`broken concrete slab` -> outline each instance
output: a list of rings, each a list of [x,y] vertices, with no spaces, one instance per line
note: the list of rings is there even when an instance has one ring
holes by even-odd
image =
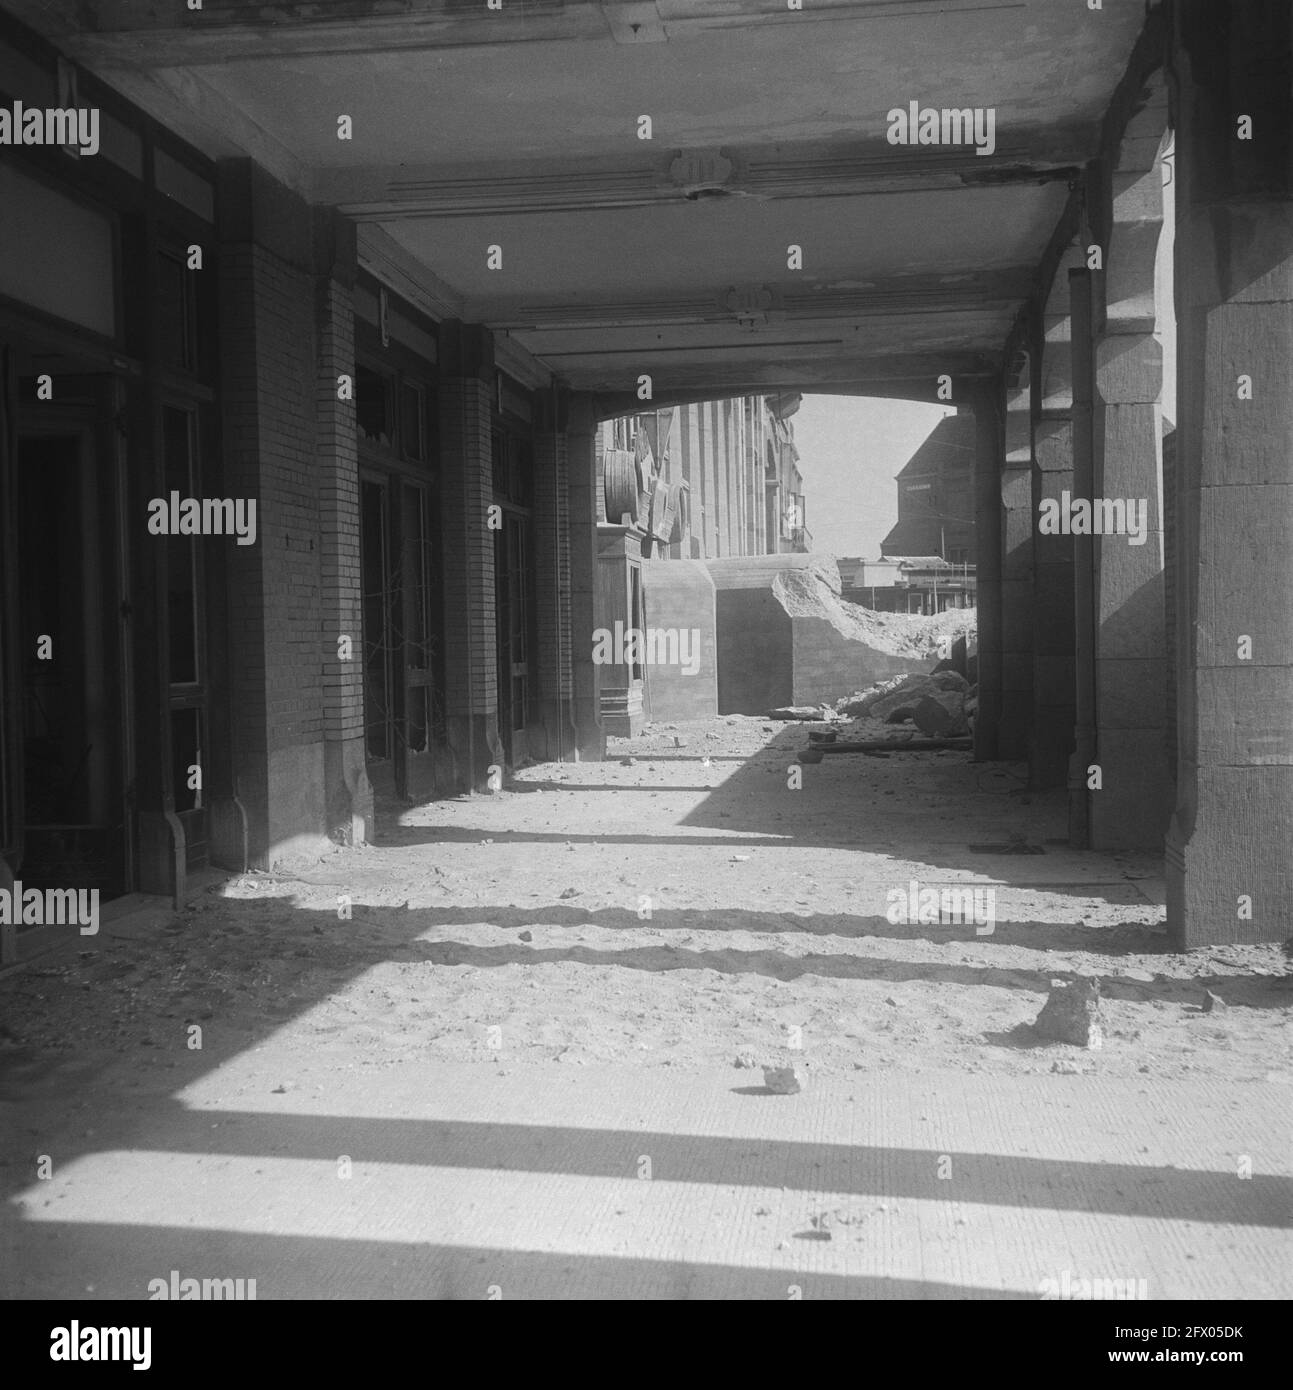
[[[800,721],[823,722],[828,716],[821,706],[795,706],[791,705],[769,710],[766,717],[771,719],[783,721]]]
[[[935,737],[963,735],[968,729],[963,707],[964,701],[960,694],[952,692],[941,692],[922,696],[915,706],[912,717],[921,733]]]
[[[938,699],[947,693],[961,696],[969,688],[956,672],[946,671],[935,675],[910,678],[903,686],[895,688],[869,704],[862,712],[873,718],[882,719],[889,723],[903,722],[914,717],[916,705],[923,698]]]

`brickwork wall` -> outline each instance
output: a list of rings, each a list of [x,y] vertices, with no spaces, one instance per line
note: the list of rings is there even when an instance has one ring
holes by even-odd
[[[257,498],[258,543],[230,555],[230,653],[233,664],[234,723],[238,748],[248,753],[320,741],[323,728],[319,642],[320,584],[320,515],[315,456],[315,370],[310,354],[314,335],[312,277],[261,247],[245,244],[224,249],[222,296],[223,415],[227,473],[233,495]]]
[[[481,714],[497,708],[494,532],[488,529],[488,509],[493,502],[491,441],[492,427],[491,394],[488,383],[475,377],[444,377],[439,390],[440,411],[442,548],[444,557],[446,704],[450,716]]]
[[[534,533],[538,648],[537,695],[547,699],[570,699],[573,691],[571,659],[571,619],[570,520],[567,436],[565,432],[539,427],[534,438],[535,485],[533,523]]]
[[[331,277],[320,284],[317,294],[319,329],[316,356],[315,395],[318,447],[316,463],[320,527],[321,644],[324,729],[329,739],[361,738],[364,732],[360,507],[356,416],[353,402],[338,400],[337,377],[355,371],[353,294]],[[338,657],[338,639],[344,634],[351,638],[352,658],[344,661]]]

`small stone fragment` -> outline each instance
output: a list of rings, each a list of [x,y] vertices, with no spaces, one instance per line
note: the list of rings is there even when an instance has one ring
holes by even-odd
[[[784,1066],[780,1067],[764,1067],[764,1085],[775,1094],[796,1094],[802,1090],[804,1081],[801,1070],[794,1066]]]
[[[1100,981],[1094,977],[1067,983],[1053,982],[1049,996],[1033,1026],[1040,1036],[1090,1049],[1102,1048],[1104,1035],[1103,1022],[1100,1011]]]
[[[1213,992],[1205,990],[1201,1011],[1207,1013],[1226,1010],[1228,1006],[1224,1000]]]

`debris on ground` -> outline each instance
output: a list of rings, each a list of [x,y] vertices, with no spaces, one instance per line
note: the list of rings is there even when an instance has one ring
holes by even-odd
[[[792,705],[768,710],[766,718],[782,721],[820,722],[834,720],[835,712],[830,706]]]
[[[776,1094],[798,1094],[803,1088],[807,1080],[801,1067],[789,1065],[776,1067],[763,1067],[764,1083],[767,1089]]]
[[[913,752],[954,750],[971,751],[972,739],[965,736],[941,739],[904,737],[875,740],[857,740],[814,743],[800,753],[800,761],[817,763],[825,753],[839,754],[852,753],[879,754],[886,756],[891,752],[904,750]]]
[[[1036,1032],[1042,1037],[1091,1049],[1100,1049],[1103,1044],[1103,1022],[1100,1011],[1100,981],[1091,977],[1071,982],[1053,981],[1046,1003],[1033,1026]]]
[[[965,715],[963,695],[953,692],[938,692],[920,697],[913,711],[913,721],[921,732],[932,737],[958,736],[966,733],[969,726]]]
[[[843,636],[892,656],[933,660],[957,638],[965,637],[976,642],[976,610],[948,609],[936,615],[879,612],[841,598],[838,567],[831,557],[819,556],[816,563],[779,571],[773,584],[773,592],[790,617],[822,618]]]
[[[811,728],[750,718],[683,721],[631,739],[612,738],[607,762],[545,765],[517,777],[520,788],[563,786],[562,795],[436,800],[417,806],[379,798],[373,848],[339,847],[316,866],[288,874],[241,874],[208,894],[209,910],[127,937],[106,921],[89,954],[84,940],[0,974],[0,1081],[18,1087],[27,1067],[117,1066],[128,1080],[173,1087],[233,1051],[249,1087],[263,1095],[326,1047],[345,1051],[356,1067],[379,1071],[414,1058],[453,1063],[479,1060],[482,1019],[503,1024],[511,1061],[588,1063],[721,1074],[731,1087],[762,1087],[762,1066],[805,1061],[777,1050],[788,1023],[803,1024],[812,1046],[810,1080],[911,1068],[928,1074],[1045,1075],[1058,1088],[1071,1078],[1049,1073],[1053,1059],[1098,1060],[1101,1076],[1170,1082],[1206,1076],[1229,1086],[1263,1082],[1269,1072],[1291,1088],[1289,959],[1278,940],[1174,951],[1165,937],[1161,855],[1067,850],[1067,790],[1058,787],[1021,806],[1022,764],[973,764],[964,755],[915,750],[914,726],[865,725],[894,751],[808,771],[809,796],[787,790],[786,768]],[[907,862],[919,824],[933,883],[995,882],[998,915],[995,933],[886,921],[887,889],[923,872]],[[1099,1054],[1047,1044],[1031,1030],[1052,979],[1100,978],[1106,1046]],[[190,1051],[186,1024],[203,1023],[206,1051]],[[1205,990],[1224,998],[1228,1011],[1202,1014]],[[676,733],[696,755],[666,762]],[[337,896],[353,899],[352,918],[338,920]],[[733,1078],[733,1056],[748,1049],[750,1066]]]

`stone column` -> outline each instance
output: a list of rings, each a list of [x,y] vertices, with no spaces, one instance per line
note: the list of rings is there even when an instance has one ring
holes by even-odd
[[[1094,653],[1095,649],[1095,561],[1091,535],[1073,535],[1074,591],[1075,716],[1073,750],[1069,764],[1069,839],[1074,848],[1090,848],[1090,777],[1096,762]],[[1093,285],[1091,272],[1085,268],[1069,271],[1072,342],[1073,497],[1090,498],[1093,490],[1095,442],[1097,426],[1094,381]]]
[[[979,709],[975,727],[974,750],[975,760],[990,760],[1000,757],[1000,728],[1002,701],[1002,589],[1001,584],[1002,530],[1003,395],[1000,380],[975,389],[972,399],[976,425],[975,497],[977,572]]]
[[[1166,93],[1156,82],[1126,129],[1111,178],[1112,221],[1106,251],[1104,331],[1096,347],[1095,384],[1099,413],[1094,453],[1093,496],[1108,507],[1122,503],[1139,510],[1144,532],[1100,535],[1093,538],[1095,598],[1095,727],[1101,786],[1088,799],[1091,848],[1160,847],[1171,806],[1171,774],[1165,741],[1166,699],[1162,505],[1162,349],[1156,338],[1155,259],[1162,222],[1162,171],[1156,155],[1167,124]]]
[[[999,757],[1021,761],[1029,757],[1033,709],[1034,567],[1034,522],[1032,508],[1032,449],[1028,355],[1019,336],[1006,352],[1013,369],[1005,391],[1004,467],[1001,474],[1000,493],[1002,508],[1002,689],[998,751]]]
[[[1177,946],[1287,938],[1293,889],[1293,646],[1293,392],[1293,62],[1293,7],[1256,0],[1238,0],[1219,6],[1185,0],[1175,6],[1171,59],[1176,82],[1178,351],[1179,377],[1176,610],[1178,617],[1178,773],[1176,806],[1167,837],[1168,927]]]
[[[1036,527],[1043,502],[1060,503],[1062,493],[1073,489],[1073,421],[1072,335],[1069,272],[1084,263],[1081,248],[1071,245],[1060,259],[1042,315],[1042,353],[1035,391],[1035,419],[1033,429],[1032,498],[1034,532],[1034,622],[1033,737],[1030,782],[1038,790],[1065,785],[1074,742],[1075,710],[1075,654],[1073,537],[1065,534],[1042,534]]]

